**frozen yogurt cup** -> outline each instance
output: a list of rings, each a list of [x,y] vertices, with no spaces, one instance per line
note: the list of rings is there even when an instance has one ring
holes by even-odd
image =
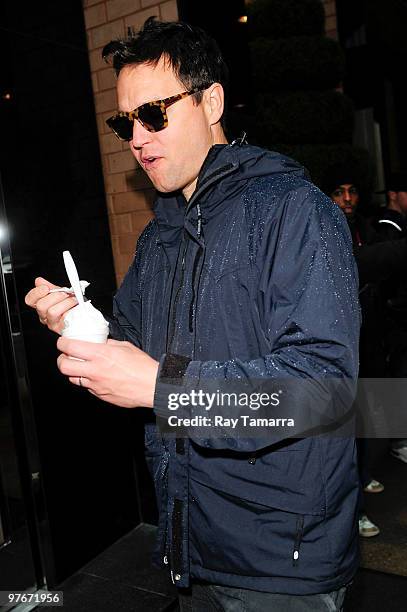
[[[104,318],[101,312],[92,305],[90,300],[82,303],[69,310],[64,319],[64,327],[61,335],[67,338],[87,341],[97,343],[106,343],[109,332],[109,324]]]

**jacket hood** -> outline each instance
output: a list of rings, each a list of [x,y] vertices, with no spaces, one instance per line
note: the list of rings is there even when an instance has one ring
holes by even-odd
[[[210,150],[200,172],[196,189],[188,204],[187,210],[191,210],[198,199],[202,210],[203,217],[208,219],[218,212],[219,208],[224,200],[236,196],[245,186],[249,180],[265,176],[269,178],[278,174],[289,174],[304,178],[308,176],[306,170],[299,164],[290,158],[275,152],[270,151],[249,145],[233,144],[229,145],[214,145]]]
[[[227,206],[231,199],[244,189],[247,182],[253,178],[270,177],[280,174],[288,174],[309,180],[308,172],[299,164],[292,159],[276,152],[266,150],[255,146],[244,144],[217,144],[210,149],[199,173],[196,189],[187,203],[182,193],[159,194],[155,203],[154,212],[159,226],[162,243],[172,242],[174,235],[174,230],[180,230],[184,224],[186,215],[193,221],[197,216],[196,209],[198,204],[198,216],[202,215],[203,223],[223,209],[222,203]]]
[[[234,183],[264,176],[269,176],[274,174],[287,173],[294,174],[301,177],[306,177],[307,173],[303,167],[292,159],[281,154],[254,146],[243,144],[231,144],[229,145],[215,145],[210,149],[202,167],[198,178],[197,187],[191,198],[207,183],[213,178],[216,185],[216,176],[221,174],[222,168],[230,168],[231,172],[222,184],[228,188]]]

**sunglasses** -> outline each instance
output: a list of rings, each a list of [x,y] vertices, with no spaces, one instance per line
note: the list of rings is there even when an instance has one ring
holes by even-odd
[[[150,132],[157,132],[165,129],[168,125],[168,118],[166,109],[178,101],[191,95],[203,91],[211,85],[201,88],[196,88],[164,99],[148,102],[129,112],[120,112],[106,120],[107,125],[111,128],[114,133],[120,140],[129,141],[132,139],[134,121],[137,120],[144,128]]]

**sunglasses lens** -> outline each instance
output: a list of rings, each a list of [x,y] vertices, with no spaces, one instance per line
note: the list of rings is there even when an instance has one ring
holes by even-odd
[[[120,139],[125,141],[129,141],[132,139],[133,131],[133,121],[125,116],[117,116],[109,118],[106,122],[107,124]]]
[[[156,132],[161,130],[165,127],[164,118],[160,106],[156,105],[147,105],[147,104],[140,108],[138,117],[141,122],[146,129],[151,132]]]

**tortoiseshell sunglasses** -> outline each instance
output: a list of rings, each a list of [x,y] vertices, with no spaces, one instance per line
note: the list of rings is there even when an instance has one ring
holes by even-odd
[[[168,125],[168,118],[166,109],[178,101],[195,93],[203,91],[211,85],[201,88],[196,88],[164,99],[148,102],[129,112],[119,112],[105,121],[119,139],[125,141],[131,141],[133,134],[133,128],[134,120],[137,120],[144,128],[150,132],[157,132],[165,129]]]

